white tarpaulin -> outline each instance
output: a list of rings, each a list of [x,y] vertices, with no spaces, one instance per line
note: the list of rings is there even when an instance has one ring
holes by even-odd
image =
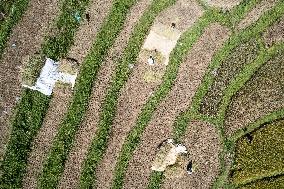
[[[49,96],[51,95],[56,82],[59,81],[63,82],[64,83],[69,83],[74,87],[77,74],[76,75],[72,75],[67,73],[58,72],[58,69],[59,63],[54,61],[51,59],[47,58],[44,66],[41,71],[40,76],[37,80],[36,84],[34,86],[22,85],[25,87],[29,88],[33,90],[36,90],[44,94]]]

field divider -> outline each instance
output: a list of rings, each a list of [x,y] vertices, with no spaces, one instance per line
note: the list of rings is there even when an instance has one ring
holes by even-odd
[[[228,139],[231,143],[235,143],[238,139],[242,137],[248,133],[249,133],[257,129],[263,125],[264,124],[269,123],[276,120],[284,118],[284,109],[280,109],[280,110],[273,112],[260,118],[253,123],[246,126],[246,131],[243,130],[245,129],[240,129],[237,131],[230,137]]]

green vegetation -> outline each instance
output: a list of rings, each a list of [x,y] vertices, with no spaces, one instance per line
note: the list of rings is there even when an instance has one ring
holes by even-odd
[[[31,151],[31,143],[36,135],[41,126],[44,117],[50,101],[50,98],[26,88],[21,96],[21,100],[17,107],[14,120],[12,122],[12,131],[5,156],[3,162],[1,162],[1,169],[2,173],[0,176],[0,188],[21,188],[23,175],[26,169],[28,153]],[[43,53],[46,56],[51,57],[57,60],[65,55],[73,42],[73,38],[76,30],[78,28],[79,24],[71,14],[77,11],[83,14],[88,2],[87,0],[82,0],[75,3],[73,0],[65,0],[61,8],[62,12],[56,23],[56,27],[59,32],[58,35],[47,37],[46,42],[42,45]],[[25,4],[23,1],[16,1],[22,4],[17,9]],[[2,41],[2,33],[0,38]],[[57,51],[53,50],[57,48]],[[15,11],[17,12],[15,7]]]
[[[0,14],[3,13],[4,15],[4,19],[1,21],[0,19],[0,59],[2,56],[2,54],[6,45],[7,39],[9,38],[11,31],[13,27],[20,19],[23,14],[27,8],[29,1],[30,0],[1,0],[0,7]]]
[[[242,189],[279,189],[284,188],[284,175],[278,175],[280,176],[276,176],[257,181],[249,184],[239,188]]]
[[[3,162],[1,164],[1,169],[2,173],[0,179],[0,188],[9,188],[13,189],[16,188],[21,188],[21,182],[25,169],[27,162],[27,155],[30,150],[33,139],[42,124],[42,118],[45,114],[50,99],[44,95],[40,93],[29,90],[25,90],[22,95],[22,98],[17,111],[15,117],[13,121],[13,129]]]
[[[232,168],[232,183],[236,185],[240,185],[248,183],[260,177],[272,176],[276,174],[283,173],[284,169],[284,145],[283,147],[284,139],[284,121],[280,120],[263,126],[257,130],[251,133],[247,134],[238,140],[235,151],[236,153],[235,160],[234,164]],[[252,137],[251,141],[248,140],[248,136]]]
[[[39,55],[35,55],[32,57],[28,57],[28,59],[27,61],[23,63],[23,68],[21,71],[22,83],[26,85],[33,86],[36,82],[41,70],[44,63],[44,58],[42,55],[38,54]]]
[[[248,133],[253,132],[251,131],[257,130],[257,128],[266,123],[269,123],[273,121],[274,120],[276,120],[284,118],[284,108],[277,111],[271,113],[267,115],[262,117],[254,122],[255,123],[250,124],[247,126],[241,129],[240,129],[236,132],[229,138],[227,139],[232,143],[236,143],[237,140]]]
[[[81,71],[76,83],[74,96],[65,118],[61,124],[59,130],[47,159],[44,165],[43,172],[39,179],[39,188],[56,188],[64,168],[64,165],[72,145],[77,130],[85,113],[87,107],[93,84],[99,69],[109,49],[113,44],[115,40],[122,28],[129,9],[137,2],[134,0],[116,0],[113,4],[113,6],[107,18],[98,34],[93,46],[90,52],[81,67]],[[129,52],[130,59],[134,57]],[[119,73],[123,71],[120,66]],[[108,116],[111,114],[107,113],[103,116]],[[115,82],[121,83],[120,79]],[[139,41],[136,37],[134,41]]]
[[[213,75],[216,74],[216,76],[206,95],[204,96],[200,111],[200,113],[205,114],[211,116],[216,116],[220,102],[223,96],[223,92],[228,85],[241,70],[243,66],[252,62],[257,56],[261,44],[257,44],[257,39],[252,39],[246,43],[242,43],[237,46],[228,57],[226,57],[224,61],[219,68],[214,70],[217,73],[213,73]]]
[[[102,158],[106,147],[110,129],[115,115],[116,108],[117,102],[119,95],[120,90],[126,82],[128,77],[130,73],[129,64],[135,64],[139,52],[145,38],[156,16],[163,10],[171,5],[176,1],[173,0],[161,0],[155,1],[153,3],[143,15],[135,29],[122,57],[117,66],[115,74],[112,80],[113,81],[107,93],[106,98],[103,104],[100,120],[98,127],[98,131],[96,132],[96,136],[92,142],[87,158],[85,162],[82,174],[80,179],[82,188],[88,188],[95,184],[94,172],[99,162]],[[114,188],[120,188],[122,181],[112,186]]]
[[[165,178],[164,174],[162,173],[164,172],[153,171],[151,175],[149,185],[148,184],[147,189],[159,189],[161,186],[162,182]]]

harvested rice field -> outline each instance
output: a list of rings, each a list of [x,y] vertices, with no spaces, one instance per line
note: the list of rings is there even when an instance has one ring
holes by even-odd
[[[0,189],[7,189],[82,189],[240,189],[284,189],[284,140],[284,1],[280,0],[78,0],[1,0],[0,5]]]

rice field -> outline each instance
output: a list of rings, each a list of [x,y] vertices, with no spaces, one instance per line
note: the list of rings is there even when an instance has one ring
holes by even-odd
[[[59,188],[64,189],[82,188],[115,189],[216,189],[233,188],[252,189],[283,188],[284,166],[283,162],[284,92],[284,68],[283,64],[284,44],[284,2],[280,0],[106,0],[99,1],[90,0],[2,0],[0,4],[0,189],[34,189],[38,188],[49,189]],[[53,59],[63,72],[71,71],[76,77],[75,86],[56,81],[51,95],[44,94],[36,87],[24,87],[35,85],[42,81],[46,58]],[[166,141],[171,141],[172,149],[163,147]],[[161,155],[161,149],[166,149],[165,155]]]

